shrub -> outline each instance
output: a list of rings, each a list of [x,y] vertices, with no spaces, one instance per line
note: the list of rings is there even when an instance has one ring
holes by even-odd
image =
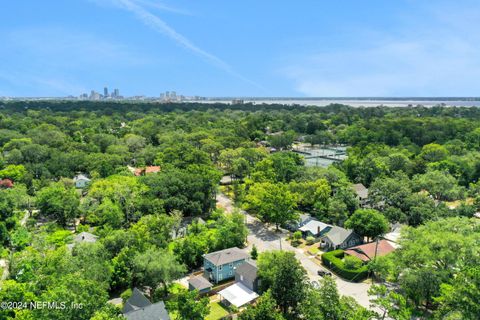
[[[330,252],[323,254],[321,258],[322,260],[322,264],[329,268],[341,277],[351,281],[355,281],[358,282],[364,280],[368,275],[368,266],[364,265],[359,268],[355,269],[349,269],[345,267],[345,263],[341,260],[344,258],[344,250],[335,250]]]
[[[257,260],[258,256],[258,253],[257,248],[253,243],[252,249],[250,254],[252,259],[255,260]]]
[[[302,234],[301,231],[297,231],[293,233],[293,240],[298,241],[302,238]]]
[[[306,239],[306,241],[307,245],[311,245],[315,242],[315,238],[312,236],[308,236]]]
[[[301,244],[302,235],[301,231],[297,231],[293,233],[290,238],[291,240],[291,245],[295,247],[296,247]]]
[[[345,268],[348,269],[352,270],[357,269],[361,267],[363,263],[362,260],[354,256],[346,255],[343,260]]]
[[[123,302],[125,303],[132,295],[132,291],[130,288],[126,290],[119,296],[121,297]]]
[[[57,247],[62,246],[66,244],[71,242],[73,238],[73,236],[71,232],[67,230],[58,230],[46,236],[46,243],[55,245]]]
[[[80,224],[79,226],[78,224],[76,231],[77,233],[86,232],[90,232],[90,227],[91,226],[87,225]]]

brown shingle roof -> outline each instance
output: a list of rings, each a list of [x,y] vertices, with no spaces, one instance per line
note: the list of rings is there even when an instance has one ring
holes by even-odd
[[[157,173],[161,171],[161,167],[159,166],[149,166],[142,168],[138,168],[128,167],[128,168],[135,176],[139,176],[153,173]]]
[[[153,173],[158,173],[160,170],[161,169],[160,166],[148,166],[145,168],[145,172],[146,174]]]
[[[394,251],[395,249],[390,243],[389,241],[385,240],[379,240],[378,243],[378,248],[376,242],[361,245],[345,250],[345,254],[355,256],[359,258],[363,261],[369,261],[375,257],[375,250],[377,246],[377,252],[376,257],[383,256]]]

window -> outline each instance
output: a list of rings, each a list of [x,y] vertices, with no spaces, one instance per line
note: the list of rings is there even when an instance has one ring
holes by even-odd
[[[219,271],[222,271],[223,267],[223,265],[220,265],[218,268]]]
[[[240,275],[240,281],[244,281],[244,279],[243,275]]]
[[[233,276],[233,271],[231,269],[229,272],[230,277],[232,274]]]
[[[221,274],[219,274],[218,279],[218,281],[222,281],[223,279],[223,275]]]
[[[233,268],[233,263],[230,263],[229,266],[231,268]]]

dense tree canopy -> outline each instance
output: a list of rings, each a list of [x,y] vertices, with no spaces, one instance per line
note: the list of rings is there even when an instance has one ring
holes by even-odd
[[[115,319],[120,311],[105,304],[108,299],[134,286],[151,287],[152,299],[163,298],[173,280],[200,266],[203,254],[233,246],[244,247],[248,232],[243,214],[215,208],[218,192],[232,197],[236,204],[262,220],[280,227],[307,213],[326,223],[352,228],[363,237],[374,238],[386,232],[392,223],[406,224],[399,250],[370,264],[377,279],[390,282],[373,290],[374,304],[391,317],[401,319],[414,315],[478,319],[478,223],[471,218],[480,208],[480,109],[451,107],[357,108],[336,104],[323,107],[265,104],[132,103],[79,101],[15,101],[0,101],[0,239],[2,255],[9,263],[9,272],[2,282],[1,299],[14,301],[61,300],[89,305],[77,313],[52,310],[3,310],[1,316],[28,319]],[[319,290],[310,286],[300,265],[291,253],[259,253],[258,262],[265,292],[255,307],[249,307],[241,317],[245,319],[279,319],[293,317],[308,319],[366,319],[368,312],[337,292],[333,282],[324,280]],[[311,166],[305,158],[309,156],[292,149],[309,145],[344,146],[347,158],[326,168]],[[202,318],[209,312],[205,302],[192,293],[166,296],[181,318]],[[360,202],[352,186],[356,182],[369,187],[369,200]],[[86,187],[76,189],[72,178],[81,173],[91,179]],[[81,232],[93,233],[97,242],[81,245],[76,238]]]
[[[345,222],[345,226],[352,229],[359,235],[363,237],[372,238],[385,234],[389,229],[388,222],[386,218],[379,212],[373,209],[359,209]]]

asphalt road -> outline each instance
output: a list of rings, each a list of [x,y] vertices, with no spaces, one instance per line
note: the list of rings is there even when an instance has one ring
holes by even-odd
[[[303,253],[303,251],[292,246],[285,240],[289,232],[283,231],[275,232],[274,227],[269,227],[257,219],[241,209],[238,210],[246,216],[246,221],[249,232],[247,239],[248,243],[246,250],[250,251],[254,243],[259,252],[271,250],[285,250],[294,252],[296,257],[301,263],[307,272],[309,279],[317,282],[320,278],[316,272],[321,269],[328,270],[312,261],[313,257],[310,257]],[[369,300],[368,291],[370,284],[364,283],[354,283],[343,280],[338,277],[334,276],[340,294],[354,298],[360,305],[371,309]],[[223,208],[228,212],[232,212],[235,208],[231,199],[220,192],[217,196],[217,206]]]

